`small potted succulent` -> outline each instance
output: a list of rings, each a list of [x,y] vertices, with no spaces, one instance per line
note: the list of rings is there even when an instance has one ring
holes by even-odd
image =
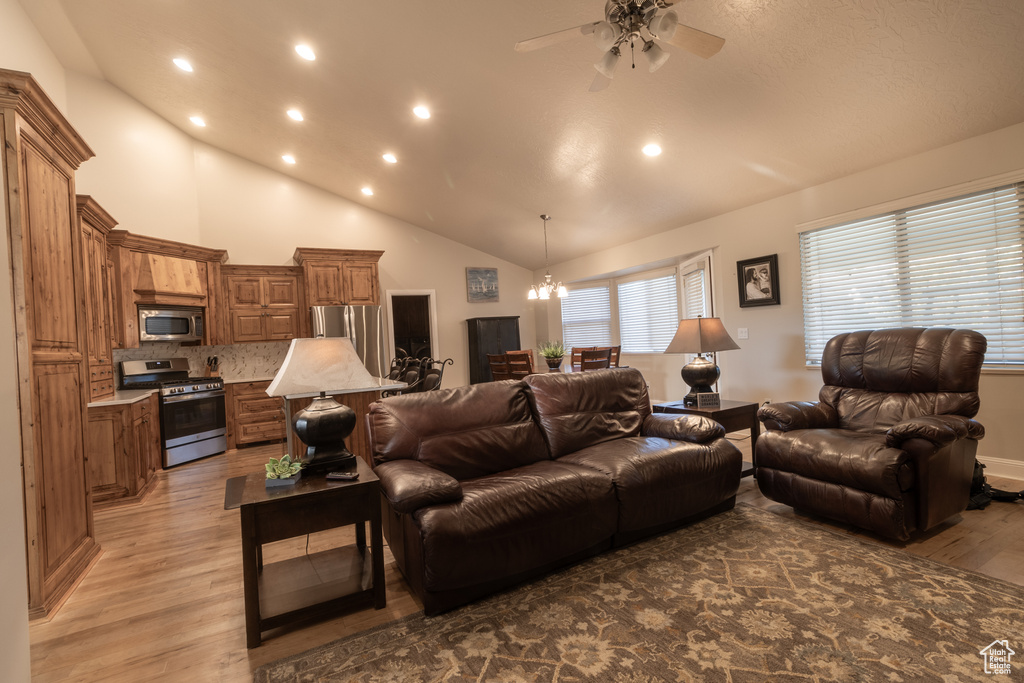
[[[292,461],[290,455],[286,454],[279,460],[275,458],[270,458],[269,462],[265,465],[266,473],[266,487],[294,485],[300,477],[303,464],[297,461]]]
[[[565,352],[565,347],[561,341],[546,341],[540,345],[539,350],[540,355],[544,358],[550,370],[554,371],[558,370],[562,362]]]

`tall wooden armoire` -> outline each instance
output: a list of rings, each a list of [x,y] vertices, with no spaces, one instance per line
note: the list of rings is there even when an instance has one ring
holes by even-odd
[[[86,302],[81,237],[76,215],[75,170],[94,154],[28,73],[0,69],[0,147],[3,151],[3,201],[7,219],[14,300],[18,390],[19,394],[30,617],[44,616],[61,603],[97,556],[85,448],[86,407],[89,389],[85,321]]]
[[[467,319],[469,346],[470,384],[492,381],[492,376],[486,354],[497,354],[520,349],[519,316],[493,316]]]

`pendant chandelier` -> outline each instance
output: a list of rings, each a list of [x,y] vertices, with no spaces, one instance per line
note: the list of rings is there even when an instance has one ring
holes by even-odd
[[[548,214],[543,214],[539,216],[544,222],[544,230],[545,264],[546,272],[543,283],[532,286],[528,294],[528,300],[534,300],[538,299],[545,300],[550,299],[553,292],[556,292],[558,298],[565,298],[568,294],[566,287],[560,282],[556,284],[552,283],[552,277],[549,271],[548,249],[547,245],[546,224],[551,218]]]

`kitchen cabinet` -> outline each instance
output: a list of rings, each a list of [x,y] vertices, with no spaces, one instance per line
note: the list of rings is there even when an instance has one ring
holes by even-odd
[[[519,316],[497,316],[472,318],[467,320],[469,344],[470,384],[492,381],[492,376],[486,354],[498,354],[520,349]]]
[[[6,322],[14,349],[20,429],[11,442],[20,446],[25,521],[29,616],[44,617],[60,604],[100,552],[94,536],[89,476],[85,455],[86,405],[90,390],[86,328],[86,294],[81,232],[77,218],[75,170],[94,154],[29,74],[0,69],[0,151],[3,155],[0,185],[9,249],[12,320]]]
[[[107,243],[113,314],[113,348],[139,348],[138,307],[181,306],[203,307],[204,311],[204,345],[228,344],[221,286],[221,265],[227,258],[227,252],[163,239],[139,235],[116,229],[107,234]]]
[[[118,223],[96,202],[89,195],[77,195],[77,216],[82,239],[83,273],[86,294],[85,323],[90,385],[90,399],[94,401],[113,396],[115,383],[112,358],[112,319],[113,311],[108,266],[106,236]]]
[[[121,404],[94,404],[88,408],[88,426],[86,446],[94,508],[99,509],[142,500],[160,470],[162,453],[160,438],[158,396],[154,393],[133,403]]]
[[[270,386],[270,381],[236,383],[226,384],[228,413],[228,450],[238,446],[286,438],[286,430],[283,398],[267,396],[266,389]]]
[[[288,340],[301,336],[304,328],[300,314],[302,307],[301,283],[302,270],[294,267],[223,266],[222,270],[227,308],[230,343],[261,341]]]
[[[297,248],[293,256],[295,263],[302,268],[304,278],[306,298],[309,306],[344,305],[380,305],[380,294],[378,262],[384,251]]]

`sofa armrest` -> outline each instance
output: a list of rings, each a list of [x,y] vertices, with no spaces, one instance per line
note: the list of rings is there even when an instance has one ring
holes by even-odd
[[[641,428],[641,435],[695,443],[706,443],[725,436],[725,429],[718,422],[702,416],[685,414],[681,415],[658,413],[651,413],[644,421]]]
[[[886,443],[888,447],[899,448],[907,441],[911,439],[923,439],[937,446],[941,446],[962,438],[979,439],[983,437],[985,432],[984,427],[975,420],[960,415],[931,415],[909,419],[895,424],[886,432]]]
[[[462,499],[463,493],[459,481],[452,477],[419,461],[405,459],[386,462],[376,466],[374,470],[380,481],[384,494],[395,511],[399,513],[410,513],[422,507],[446,503],[456,502]]]
[[[785,432],[794,430],[832,428],[838,427],[838,416],[835,411],[830,405],[820,402],[782,402],[766,404],[760,407],[757,414],[758,419],[762,422],[767,430]]]

